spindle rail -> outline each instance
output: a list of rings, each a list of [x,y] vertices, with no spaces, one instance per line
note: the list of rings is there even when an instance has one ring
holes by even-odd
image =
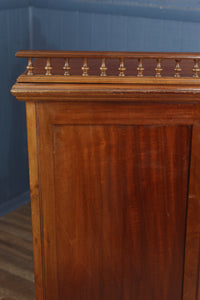
[[[92,52],[84,51],[80,52],[76,51],[40,51],[24,50],[16,53],[16,57],[24,57],[28,59],[27,71],[18,78],[18,82],[40,82],[91,83],[134,83],[157,84],[198,84],[200,83],[199,79],[200,67],[199,67],[200,53],[172,53],[144,52]],[[106,63],[109,58],[109,61],[119,59],[119,65],[117,69],[118,74],[114,75],[109,75],[108,73],[109,69]],[[138,61],[136,70],[138,74],[134,75],[126,74],[127,67],[129,59],[135,59]],[[163,62],[167,60],[174,61],[174,73],[170,75],[163,74]],[[72,70],[71,61],[76,59],[82,59],[82,64],[80,67],[80,74],[71,74]],[[54,69],[51,63],[51,59],[57,59],[62,57],[63,61],[63,65],[59,70],[59,74],[54,74]],[[144,60],[155,60],[155,66],[151,69],[152,74],[147,76],[145,73]],[[43,72],[36,70],[35,69],[33,61],[35,59],[45,59],[46,63]],[[192,61],[191,76],[185,76],[182,72],[184,65],[183,60]],[[96,72],[96,74],[90,74],[90,59],[96,59],[99,64],[99,68]]]

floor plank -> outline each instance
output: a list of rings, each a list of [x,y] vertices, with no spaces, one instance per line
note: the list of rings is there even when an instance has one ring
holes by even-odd
[[[35,300],[34,287],[33,255],[32,237],[31,216],[31,212],[30,203],[24,206],[13,212],[12,212],[5,216],[0,218],[0,300]]]

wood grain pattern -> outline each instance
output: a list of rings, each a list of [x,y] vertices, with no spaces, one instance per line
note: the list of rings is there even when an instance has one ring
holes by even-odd
[[[50,243],[54,245],[54,250],[57,254],[57,277],[59,297],[50,282],[54,266],[46,265],[46,272],[48,276],[46,283],[51,291],[47,299],[52,299],[51,294],[57,299],[109,299],[181,299],[182,289],[182,282],[186,207],[190,128],[183,126],[174,127],[94,126],[55,126],[54,131],[54,145],[55,199],[53,195],[49,198],[50,189],[44,194],[45,208],[45,218],[54,215],[55,224],[48,231],[48,241],[44,241],[49,252]],[[41,160],[45,158],[52,146],[48,142],[53,138],[49,138],[47,142],[48,148],[43,145],[41,151]],[[45,201],[45,195],[48,195],[48,201]],[[50,166],[47,171],[52,172]],[[51,211],[55,204],[55,211]],[[44,223],[50,225],[49,221]],[[56,231],[56,241],[54,234]]]
[[[99,103],[97,102],[93,103],[89,101],[87,102],[67,102],[51,103],[50,106],[48,102],[39,104],[39,110],[43,118],[45,118],[45,114],[49,118],[49,122],[53,124],[87,124],[96,125],[100,124],[115,125],[147,125],[151,124],[154,125],[171,124],[169,125],[177,124],[181,125],[186,124],[193,124],[193,120],[198,119],[199,115],[196,103],[187,104],[187,103],[170,103],[156,103],[158,102],[150,103],[122,103],[118,102],[110,103],[105,101]],[[142,96],[140,100],[143,100]]]
[[[39,130],[38,134],[39,144],[39,157],[40,173],[41,179],[40,183],[42,195],[42,205],[40,209],[43,211],[42,221],[43,227],[43,250],[44,278],[44,282],[42,282],[43,287],[45,290],[45,299],[51,300],[60,300],[58,296],[58,278],[56,252],[56,236],[57,232],[56,227],[56,220],[54,196],[55,195],[54,174],[53,150],[52,131],[52,127],[49,114],[45,114],[41,116],[41,106],[38,106],[38,112],[37,110]],[[41,268],[37,270],[41,270]]]
[[[182,291],[182,283],[187,191],[187,181],[189,153],[190,128],[184,127],[92,126],[55,126],[54,131],[54,147],[56,203],[57,258],[59,283],[59,299],[105,299],[142,299],[181,299]]]
[[[195,121],[193,128],[192,148],[191,159],[191,164],[189,194],[188,202],[187,223],[186,247],[185,260],[184,285],[183,300],[200,300],[199,279],[200,253],[200,154],[200,123]]]
[[[31,198],[32,217],[33,235],[34,257],[35,284],[36,295],[36,299],[40,300],[45,299],[44,283],[43,260],[43,249],[42,216],[41,199],[41,195],[39,186],[40,182],[39,177],[38,149],[37,125],[36,114],[36,104],[32,102],[30,103],[26,103],[27,126],[28,136],[29,161],[30,188]]]

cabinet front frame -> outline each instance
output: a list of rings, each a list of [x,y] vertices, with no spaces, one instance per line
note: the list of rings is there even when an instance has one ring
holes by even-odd
[[[200,139],[199,104],[194,103],[178,102],[161,103],[161,101],[151,102],[105,102],[59,102],[27,102],[27,123],[28,137],[30,181],[32,209],[33,235],[34,251],[35,273],[36,299],[58,299],[58,292],[56,258],[56,248],[51,241],[50,236],[55,235],[55,217],[54,210],[55,200],[54,179],[51,170],[53,170],[53,149],[52,126],[65,124],[75,125],[79,124],[90,125],[104,124],[121,125],[191,125],[192,129],[190,179],[188,195],[187,224],[186,234],[183,291],[183,300],[200,300],[199,288],[199,260],[200,238],[200,183]],[[48,265],[51,258],[51,272],[48,272]],[[48,176],[48,185],[43,183]],[[50,202],[51,204],[51,210],[47,209]],[[42,201],[43,197],[49,201]],[[48,282],[55,282],[50,286]],[[49,286],[45,290],[44,286]]]

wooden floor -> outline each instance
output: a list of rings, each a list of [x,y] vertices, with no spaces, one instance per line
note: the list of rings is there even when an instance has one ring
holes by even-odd
[[[28,204],[15,211],[8,214],[0,219],[0,300],[31,300],[35,299],[34,292],[34,282],[33,261],[32,238],[31,217],[31,213],[30,204]]]

